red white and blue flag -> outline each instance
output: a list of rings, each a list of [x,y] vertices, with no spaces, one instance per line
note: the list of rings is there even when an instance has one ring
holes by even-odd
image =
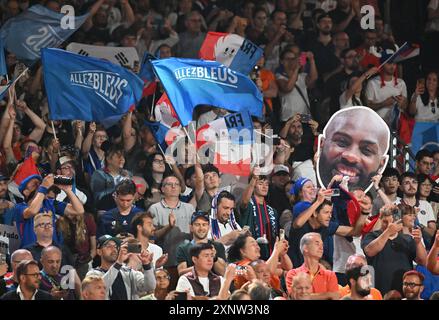
[[[199,52],[200,59],[216,61],[236,71],[247,75],[250,73],[257,62],[262,57],[263,51],[261,48],[250,41],[238,35],[234,34],[215,32],[208,32],[206,37]]]
[[[246,176],[250,175],[251,165],[251,158],[253,139],[253,126],[251,118],[248,112],[231,114],[213,121],[199,128],[196,135],[196,142],[197,150],[209,150],[209,156],[213,164],[218,168],[220,172],[240,176]],[[210,154],[212,150],[213,155]]]
[[[398,63],[403,61],[414,57],[419,55],[420,53],[420,46],[416,44],[405,42],[395,53],[392,59],[391,58],[391,62],[396,63]]]

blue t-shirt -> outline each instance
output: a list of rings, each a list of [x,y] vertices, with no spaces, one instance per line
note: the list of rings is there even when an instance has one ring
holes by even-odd
[[[117,207],[106,212],[101,218],[98,224],[98,228],[97,237],[98,238],[103,235],[108,235],[115,236],[120,233],[126,232],[128,233],[132,233],[131,226],[131,222],[134,216],[138,213],[145,211],[137,207],[133,206],[129,214],[125,216],[120,214]]]
[[[299,215],[310,207],[311,207],[312,203],[307,201],[298,201],[293,207],[293,220],[296,219]]]
[[[21,239],[21,243],[20,248],[30,245],[37,241],[36,235],[34,231],[34,221],[33,217],[28,219],[24,219],[23,214],[25,209],[29,207],[27,203],[20,203],[15,206],[15,214],[17,226],[17,230],[19,234]],[[57,234],[56,227],[56,215],[63,216],[65,209],[68,204],[54,200],[50,200],[44,199],[42,205],[38,213],[51,213],[53,221],[53,242],[56,244],[61,244],[62,240],[61,236]]]

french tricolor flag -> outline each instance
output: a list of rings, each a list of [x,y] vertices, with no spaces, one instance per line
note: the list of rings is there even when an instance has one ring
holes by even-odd
[[[262,57],[263,51],[261,48],[250,41],[240,36],[235,34],[215,32],[208,32],[206,37],[199,52],[200,59],[216,61],[223,64],[231,69],[247,75],[250,73],[257,62]]]
[[[246,113],[237,113],[231,114],[213,121],[199,128],[196,135],[196,144],[197,150],[203,149],[204,152],[208,149],[213,151],[213,164],[217,167],[220,172],[238,176],[249,176],[251,168],[251,151],[253,140],[253,126],[250,115],[247,111]]]
[[[166,134],[164,140],[168,146],[172,144],[178,136],[185,136],[185,135],[181,128],[181,124],[175,111],[166,93],[164,93],[161,97],[157,102],[155,106],[154,113],[156,121],[160,122],[160,125],[166,128]]]
[[[392,57],[392,62],[394,63],[398,63],[405,60],[412,58],[419,55],[420,53],[420,45],[406,42],[395,52],[393,59]]]

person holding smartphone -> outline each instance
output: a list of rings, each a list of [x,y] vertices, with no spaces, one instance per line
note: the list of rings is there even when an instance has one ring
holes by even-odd
[[[409,114],[414,117],[417,122],[439,122],[438,94],[438,79],[439,81],[438,72],[432,71],[428,73],[426,78],[421,78],[417,80],[415,92],[413,94],[411,98],[408,110]]]
[[[388,207],[381,210],[379,218],[381,225],[380,230],[367,233],[363,238],[361,244],[369,265],[375,269],[375,286],[383,295],[392,290],[397,290],[402,292],[402,277],[405,272],[413,269],[413,261],[424,266],[427,262],[427,253],[422,241],[422,235],[419,229],[413,229],[412,234],[405,234],[401,232],[403,228],[402,220],[395,221],[393,213],[394,211],[392,207]]]

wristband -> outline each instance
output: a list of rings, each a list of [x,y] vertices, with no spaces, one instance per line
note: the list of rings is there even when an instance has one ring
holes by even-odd
[[[146,264],[148,265],[142,265],[144,271],[147,271],[151,269],[152,268],[151,264]]]
[[[37,192],[37,193],[41,193],[45,195],[47,195],[48,191],[48,190],[47,188],[43,186],[39,186]]]

